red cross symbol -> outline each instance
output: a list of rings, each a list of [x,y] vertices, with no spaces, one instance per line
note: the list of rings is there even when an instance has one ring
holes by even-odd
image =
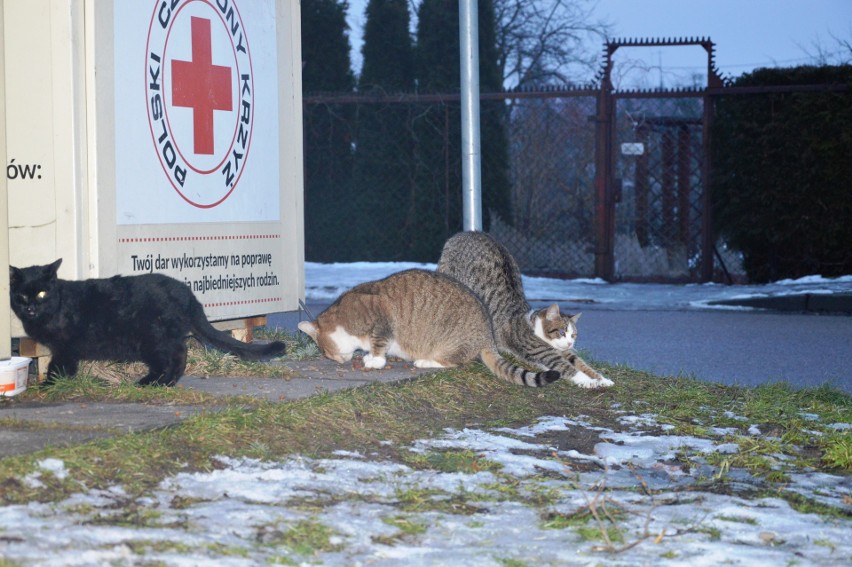
[[[211,30],[211,22],[207,19],[191,17],[191,28],[192,61],[172,60],[172,97],[174,106],[193,108],[194,153],[209,155],[214,154],[214,110],[224,110],[229,111],[233,110],[232,97],[231,67],[212,65]]]

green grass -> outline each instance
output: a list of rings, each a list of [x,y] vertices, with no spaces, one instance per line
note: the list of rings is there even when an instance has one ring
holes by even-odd
[[[179,387],[172,388],[158,387],[138,387],[130,379],[111,382],[98,377],[86,368],[72,378],[59,378],[51,385],[30,388],[16,398],[18,402],[34,401],[49,402],[82,400],[89,401],[176,404],[186,405],[207,404],[212,406],[218,403],[215,396],[195,390],[189,390]]]
[[[398,529],[402,533],[406,535],[413,536],[422,534],[426,532],[428,528],[427,524],[413,520],[410,518],[403,516],[396,516],[388,518],[383,518],[383,522]]]
[[[267,545],[274,547],[283,546],[295,554],[309,557],[321,552],[328,552],[337,550],[340,546],[331,542],[332,537],[336,535],[333,529],[315,520],[301,520],[280,530],[276,529],[270,529],[259,535],[258,539]]]
[[[820,439],[820,444],[823,450],[821,461],[829,467],[846,470],[852,470],[852,433],[848,429],[844,432],[837,432],[828,434]]]
[[[411,454],[404,458],[406,463],[416,468],[435,470],[448,473],[458,472],[470,474],[482,471],[497,471],[503,467],[497,463],[486,460],[481,455],[469,450],[460,451],[434,451],[423,454]]]
[[[396,504],[401,510],[407,513],[439,512],[449,514],[467,516],[483,511],[465,494],[449,493],[441,490],[431,489],[411,488],[413,489],[397,490],[395,494]]]
[[[600,365],[603,373],[617,382],[615,388],[585,391],[563,380],[544,388],[522,388],[494,378],[478,363],[460,369],[440,372],[393,384],[373,383],[365,387],[283,403],[235,398],[215,398],[177,388],[140,388],[128,383],[108,384],[86,375],[46,390],[29,391],[14,400],[36,402],[60,399],[133,401],[154,404],[192,403],[209,406],[211,411],[192,416],[179,425],[165,429],[121,435],[68,448],[57,448],[0,460],[0,503],[59,500],[85,487],[89,489],[121,485],[132,500],[177,472],[206,471],[215,468],[214,455],[279,459],[292,455],[327,456],[339,449],[379,455],[422,468],[463,472],[490,471],[499,476],[499,466],[470,451],[437,451],[415,456],[403,448],[416,439],[438,435],[445,428],[527,425],[543,415],[583,416],[594,424],[619,430],[614,404],[621,411],[654,414],[658,422],[673,424],[676,434],[707,435],[711,426],[737,427],[738,433],[730,438],[742,447],[739,454],[714,456],[688,455],[687,459],[711,458],[719,468],[741,467],[776,482],[785,480],[788,467],[808,467],[840,474],[850,474],[850,430],[836,431],[827,426],[832,423],[852,423],[852,398],[830,388],[794,390],[782,384],[751,389],[710,384],[683,377],[665,378],[619,366]],[[440,509],[459,514],[475,513],[476,507],[472,502],[446,501],[439,494],[399,494],[403,509]],[[37,469],[38,461],[49,456],[63,461],[69,474],[64,480],[43,474],[40,488],[19,481]],[[750,423],[781,433],[778,439],[750,436],[746,431]],[[506,498],[517,498],[509,484],[499,488]],[[552,499],[548,494],[521,496],[540,499],[543,506]],[[817,414],[817,421],[803,419],[801,413]],[[728,411],[746,420],[742,421],[723,416]],[[791,458],[782,462],[776,456],[780,454]],[[0,426],[11,424],[0,419]]]
[[[272,341],[277,340],[285,342],[287,346],[286,358],[293,360],[303,360],[317,357],[321,354],[317,345],[312,339],[302,332],[292,332],[281,329],[274,329],[262,328],[255,331],[255,337],[260,339]]]
[[[592,514],[587,509],[583,509],[575,513],[569,514],[565,514],[550,512],[544,515],[539,525],[544,529],[551,529],[555,530],[570,529],[587,526],[594,521]]]
[[[597,526],[589,525],[587,526],[579,526],[575,530],[583,541],[600,541],[615,544],[624,544],[624,539],[623,535],[616,526],[606,526],[605,533]]]
[[[829,540],[823,539],[818,539],[814,541],[815,546],[816,545],[828,548],[832,551],[832,554],[836,549],[836,543]]]
[[[852,430],[835,431],[827,427],[833,423],[852,423],[852,397],[828,385],[813,389],[795,389],[783,382],[748,388],[707,383],[684,377],[662,379],[617,366],[617,371],[609,374],[627,373],[630,378],[618,381],[615,390],[621,409],[630,412],[655,414],[657,422],[675,426],[671,433],[710,437],[710,427],[734,427],[740,432],[732,440],[741,446],[737,455],[716,455],[709,457],[718,465],[742,467],[776,482],[787,481],[782,469],[790,465],[777,459],[777,454],[793,457],[793,466],[810,467],[848,473],[852,470]],[[747,432],[749,425],[758,425],[762,436],[752,436]],[[804,419],[801,414],[816,414],[817,420]],[[644,386],[652,389],[643,392]]]
[[[140,387],[134,383],[148,372],[143,363],[87,362],[82,364],[79,372],[73,377],[60,377],[49,386],[33,385],[13,400],[16,401],[44,401],[49,402],[74,400],[174,404],[201,404],[216,405],[221,402],[214,396],[197,391],[182,388],[179,382],[174,388]],[[271,379],[287,379],[293,374],[287,366],[258,361],[244,361],[233,355],[206,348],[194,341],[189,341],[186,374],[205,377],[214,376],[260,376]],[[241,403],[254,404],[255,400],[246,398]],[[284,359],[295,360],[292,356]]]
[[[716,519],[721,521],[744,524],[755,526],[759,524],[754,518],[739,516],[727,516],[723,515],[721,516],[716,516]]]
[[[496,558],[494,559],[504,567],[529,567],[529,564],[523,561],[515,559],[509,558]]]

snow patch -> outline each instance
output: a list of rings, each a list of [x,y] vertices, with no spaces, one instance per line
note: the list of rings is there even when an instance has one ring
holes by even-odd
[[[80,492],[61,502],[0,506],[3,559],[15,564],[64,565],[139,564],[195,565],[200,564],[249,565],[277,562],[332,565],[490,565],[513,562],[540,565],[566,565],[617,562],[629,565],[668,563],[695,566],[724,564],[782,566],[793,563],[811,565],[849,565],[852,557],[848,522],[798,512],[779,498],[749,498],[703,491],[697,480],[713,474],[712,467],[689,473],[671,459],[681,450],[698,453],[736,451],[736,446],[688,436],[652,436],[637,429],[653,424],[653,415],[621,416],[625,434],[590,426],[587,418],[545,417],[530,426],[487,431],[473,428],[449,429],[435,439],[421,439],[409,446],[412,451],[470,450],[504,466],[499,473],[419,470],[390,461],[367,461],[360,453],[339,451],[330,459],[313,459],[296,456],[280,461],[218,456],[218,470],[178,474],[166,479],[155,489],[130,503],[121,487]],[[593,500],[629,512],[616,520],[625,544],[637,543],[615,556],[595,550],[600,543],[582,538],[575,529],[547,522],[583,512]],[[805,471],[792,474],[782,489],[846,510],[852,494],[851,478]],[[278,543],[298,522],[309,522],[327,528],[332,549],[300,551]],[[602,439],[590,456],[573,449],[558,451],[540,436],[587,426]],[[68,476],[63,462],[47,459],[39,463],[44,472]],[[732,490],[752,477],[732,469]],[[576,473],[573,463],[601,466],[598,470]],[[125,515],[126,509],[145,521],[128,523]],[[398,522],[420,527],[404,535]],[[635,490],[643,482],[653,493]]]

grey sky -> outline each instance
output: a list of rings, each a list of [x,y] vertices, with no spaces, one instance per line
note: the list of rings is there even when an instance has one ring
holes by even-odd
[[[614,37],[709,37],[716,43],[717,65],[725,75],[736,76],[758,67],[789,66],[814,62],[814,56],[818,53],[817,44],[826,52],[837,51],[839,46],[835,38],[852,41],[852,0],[598,0],[595,15],[606,17],[614,24]],[[700,48],[646,48],[627,51],[622,56],[645,61],[645,77],[631,80],[648,81],[650,86],[657,86],[661,76],[666,85],[688,83],[694,73],[704,74],[706,70],[706,57]],[[350,10],[348,19],[351,29],[350,36],[353,48],[352,59],[356,70],[360,68],[361,31],[367,0],[349,0]]]

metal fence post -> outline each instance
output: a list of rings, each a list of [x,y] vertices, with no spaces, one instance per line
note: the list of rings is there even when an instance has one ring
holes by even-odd
[[[611,282],[614,276],[614,220],[612,196],[613,138],[613,108],[614,102],[608,73],[602,78],[597,102],[595,149],[595,276]]]
[[[701,281],[708,282],[713,280],[715,246],[713,224],[713,205],[711,184],[712,180],[712,166],[711,147],[712,139],[711,130],[713,126],[714,100],[705,89],[705,95],[703,99],[703,122],[702,126],[703,144],[703,154],[701,160],[701,180],[703,188],[702,200],[701,275]]]
[[[480,97],[478,40],[478,0],[461,0],[459,5],[460,39],[462,157],[463,229],[469,231],[482,229],[481,181],[480,112]]]

